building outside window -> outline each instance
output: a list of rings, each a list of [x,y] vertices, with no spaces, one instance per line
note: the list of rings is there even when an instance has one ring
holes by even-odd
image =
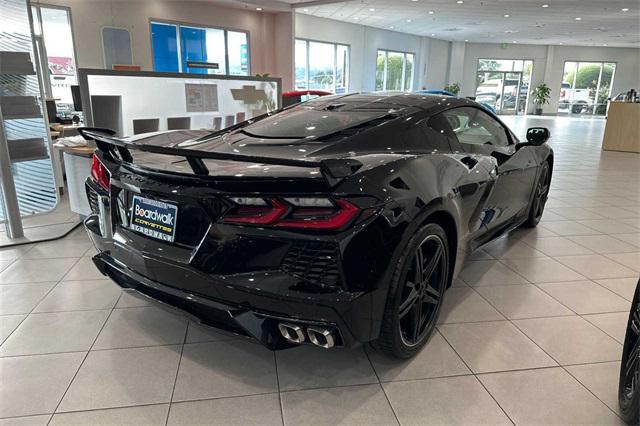
[[[348,89],[349,61],[349,46],[340,44],[313,41],[301,39],[295,39],[295,84],[297,90],[324,90],[335,93],[346,93]]]
[[[73,100],[70,86],[77,84],[75,55],[70,12],[68,8],[61,7],[33,5],[31,9],[33,20],[33,27],[38,55],[41,62],[39,66],[42,71],[41,76],[41,83],[47,97],[55,99],[59,110],[72,109]]]
[[[616,68],[616,63],[566,61],[564,67],[563,79],[560,87],[558,113],[605,115]]]
[[[413,87],[414,66],[415,62],[413,53],[399,52],[384,50],[377,50],[376,75],[376,90],[381,91],[412,91]]]
[[[203,27],[195,25],[156,21],[151,21],[150,26],[155,71],[168,72],[180,72],[224,75],[249,75],[250,71],[248,33],[223,29]]]

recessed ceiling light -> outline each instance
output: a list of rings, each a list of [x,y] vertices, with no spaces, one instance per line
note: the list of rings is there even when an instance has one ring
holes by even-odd
[[[563,45],[563,42],[559,42],[559,45]]]
[[[256,11],[261,11],[264,10],[260,7],[256,7]]]
[[[305,8],[304,10],[303,8],[303,12],[309,12],[309,9]]]
[[[371,12],[373,12],[377,9],[373,8],[369,8],[370,13]]]
[[[503,14],[504,18],[508,18],[511,16],[509,14],[505,14],[504,16]]]
[[[463,40],[466,42],[469,42],[469,40],[467,39]]]
[[[389,29],[394,29],[394,26],[389,26]]]
[[[359,17],[355,16],[357,17],[353,17],[354,20],[359,20]]]
[[[427,12],[429,13],[428,14],[432,15],[435,13],[433,12],[435,11],[431,10]]]
[[[462,4],[465,2],[462,0],[458,0],[457,3],[458,4]]]
[[[544,4],[540,6],[543,8],[547,8],[550,6],[548,4]]]
[[[433,33],[431,35],[432,37],[436,37],[434,36],[437,34]]]
[[[413,21],[411,19],[407,19],[406,21],[407,23],[411,23]]]
[[[622,8],[621,11],[624,12],[628,12],[629,10],[629,8]]]
[[[583,19],[580,17],[576,17],[575,19],[576,21],[580,21]]]
[[[605,46],[605,47],[609,45],[605,43],[605,44],[602,45]]]

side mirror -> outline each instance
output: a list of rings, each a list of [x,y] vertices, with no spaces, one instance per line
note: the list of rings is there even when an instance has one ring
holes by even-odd
[[[541,127],[534,127],[528,129],[526,136],[527,141],[530,145],[534,146],[538,146],[542,145],[548,141],[551,136],[550,132],[547,128]]]

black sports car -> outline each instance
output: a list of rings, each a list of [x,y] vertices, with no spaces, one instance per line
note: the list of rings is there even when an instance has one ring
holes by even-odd
[[[620,409],[623,419],[630,425],[636,425],[640,424],[640,282],[639,280],[630,311],[623,350],[623,354],[621,364],[619,384],[619,401]]]
[[[547,197],[553,166],[553,151],[545,144],[550,134],[546,128],[529,128],[526,142],[521,142],[498,118],[473,101],[432,95],[376,93],[324,97],[256,118],[221,131],[171,131],[118,139],[109,130],[84,128],[80,133],[97,143],[91,175],[85,186],[94,213],[84,223],[99,253],[93,260],[99,269],[117,283],[190,313],[203,323],[251,336],[273,349],[308,343],[327,348],[369,342],[384,352],[400,357],[412,356],[425,344],[435,325],[446,291],[469,252],[519,226],[535,226],[541,217]]]

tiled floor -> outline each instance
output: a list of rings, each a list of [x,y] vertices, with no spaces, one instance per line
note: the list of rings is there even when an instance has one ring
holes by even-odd
[[[0,424],[130,423],[135,424],[403,424],[532,424],[619,424],[616,395],[618,368],[626,316],[640,270],[640,156],[599,151],[604,121],[583,119],[508,118],[519,135],[531,124],[551,127],[556,158],[551,197],[543,221],[537,230],[520,230],[475,254],[446,296],[440,325],[425,349],[414,360],[396,362],[368,349],[325,351],[307,347],[274,353],[246,340],[204,328],[121,291],[94,270],[89,257],[94,253],[83,230],[74,231],[65,240],[0,250],[0,419]]]

